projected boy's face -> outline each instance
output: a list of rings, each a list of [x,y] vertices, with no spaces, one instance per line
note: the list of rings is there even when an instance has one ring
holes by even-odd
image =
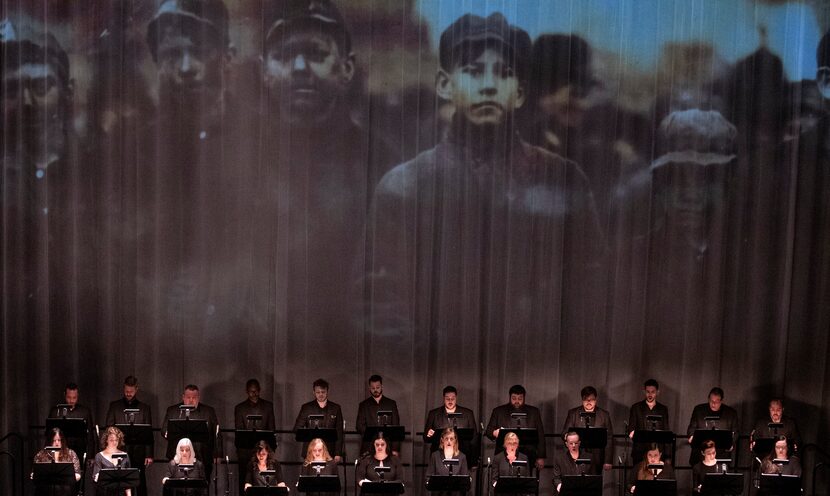
[[[196,99],[210,99],[218,96],[222,86],[222,50],[216,42],[208,39],[204,36],[194,35],[171,28],[167,28],[158,45],[158,76],[163,91],[179,100],[188,101]]]
[[[456,110],[456,115],[463,118],[471,125],[480,127],[504,125],[512,112],[524,103],[524,91],[513,68],[509,65],[500,51],[487,47],[476,57],[457,65],[450,73],[440,72],[438,80],[438,91],[439,95],[452,101]]]

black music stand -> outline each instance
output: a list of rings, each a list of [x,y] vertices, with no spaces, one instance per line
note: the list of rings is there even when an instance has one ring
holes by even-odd
[[[299,492],[312,493],[325,492],[338,493],[341,489],[340,479],[338,475],[301,475],[298,481],[297,488]]]
[[[759,494],[766,496],[797,496],[801,494],[801,477],[794,475],[772,474],[761,474],[760,481]]]
[[[770,437],[763,437],[754,439],[754,444],[752,449],[752,453],[760,458],[764,458],[772,452],[775,443],[775,439]]]
[[[652,430],[635,430],[632,441],[636,444],[644,443],[645,444],[653,443],[666,445],[674,443],[676,438],[674,432],[667,430],[660,430],[654,429]]]
[[[589,475],[584,474],[580,475],[562,475],[562,483],[559,494],[561,496],[601,496],[603,479],[602,475]]]
[[[361,494],[402,494],[404,491],[404,486],[402,481],[380,481],[374,482],[370,481],[366,481],[360,486],[361,490]]]
[[[268,430],[235,430],[234,444],[236,449],[251,450],[260,441],[265,441],[270,446],[272,450],[276,450],[276,440],[274,431]]]
[[[578,433],[583,448],[592,449],[604,449],[607,445],[607,429],[603,427],[572,427],[567,430]]]
[[[33,479],[35,486],[74,486],[76,482],[74,468],[74,464],[70,462],[46,462],[44,463],[34,463],[32,468],[33,474]]]
[[[519,439],[519,450],[522,451],[522,448],[530,446],[535,449],[539,440],[538,432],[536,428],[531,428],[523,427],[519,428],[513,427],[503,427],[499,429],[499,435],[496,441],[496,452],[503,450],[504,438],[508,433],[513,433],[517,435]]]
[[[54,428],[59,428],[63,433],[66,438],[82,439],[86,439],[88,433],[86,419],[80,418],[71,418],[62,417],[58,418],[46,418],[46,429],[47,437],[50,430]],[[53,440],[49,439],[50,443]]]
[[[179,490],[185,491],[189,494],[195,491],[195,494],[207,494],[208,481],[204,479],[174,478],[169,478],[164,483],[163,492],[165,496],[175,494],[179,492]]]
[[[535,477],[521,476],[498,476],[495,486],[495,494],[536,494],[538,490],[538,481]]]
[[[387,442],[400,442],[404,440],[405,436],[405,430],[403,425],[385,425],[383,426],[367,426],[362,439],[370,444],[382,433]]]
[[[701,495],[719,496],[728,495],[733,496],[742,494],[744,485],[744,477],[742,473],[706,473],[704,477],[701,490]]]
[[[124,433],[125,440],[124,441],[125,445],[130,446],[141,446],[153,444],[153,434],[151,424],[115,424],[115,426]]]
[[[208,428],[208,421],[203,419],[168,419],[168,442],[176,444],[183,438],[188,438],[193,443],[208,444],[212,445],[212,436]]]
[[[676,496],[677,492],[677,484],[675,479],[654,479],[652,480],[642,480],[636,481],[634,494],[638,496]]]
[[[471,477],[468,475],[432,475],[427,478],[426,487],[427,491],[432,492],[454,492],[465,493],[471,488]]]
[[[288,493],[288,488],[281,486],[270,486],[266,487],[260,486],[252,486],[245,490],[245,496],[286,496]]]
[[[713,429],[696,429],[693,435],[694,439],[694,449],[699,451],[701,446],[704,441],[711,440],[715,442],[715,446],[718,451],[724,451],[732,448],[733,440],[733,435],[732,431],[712,428]]]
[[[295,431],[295,441],[306,443],[316,438],[320,438],[326,443],[333,443],[337,441],[337,431],[333,428],[312,427],[310,428],[300,428]]]
[[[139,483],[139,468],[103,468],[98,473],[97,487],[103,489],[113,489],[118,490],[138,487]]]

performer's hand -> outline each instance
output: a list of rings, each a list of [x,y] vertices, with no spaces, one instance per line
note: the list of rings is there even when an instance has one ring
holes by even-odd
[[[397,457],[399,456],[399,452],[394,450],[392,450],[392,455]]]
[[[432,437],[435,433],[436,432],[432,429],[429,429],[426,434],[426,437]]]
[[[500,429],[495,429],[492,433],[494,438],[498,438],[499,433]]]
[[[151,457],[146,457],[144,461],[145,467],[151,465],[153,462],[153,458]]]
[[[629,438],[633,439],[634,431],[631,431],[629,434]],[[633,488],[632,486],[632,490],[633,492]]]
[[[693,436],[689,436],[688,441],[689,444],[692,444],[693,440]]]
[[[536,467],[538,471],[540,471],[544,468],[545,462],[544,458],[537,458],[535,464]]]

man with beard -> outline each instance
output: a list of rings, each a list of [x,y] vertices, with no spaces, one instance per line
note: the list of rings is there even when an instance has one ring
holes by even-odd
[[[184,387],[180,403],[169,406],[166,411],[161,428],[161,434],[168,440],[166,454],[168,459],[172,460],[175,455],[179,438],[168,434],[168,420],[183,419],[187,418],[194,421],[207,421],[207,442],[201,442],[191,439],[196,458],[203,463],[205,472],[205,480],[210,481],[212,471],[222,453],[222,443],[219,434],[219,422],[214,408],[200,401],[200,391],[197,385],[189,384]]]
[[[360,402],[355,424],[357,432],[364,436],[368,427],[375,427],[381,425],[381,419],[378,418],[378,411],[391,411],[391,415],[383,419],[385,425],[400,425],[400,417],[396,401],[389,398],[383,395],[383,381],[381,376],[374,374],[368,380],[368,384],[370,397]],[[373,447],[373,440],[367,440],[363,439],[360,451],[361,456],[370,452]],[[389,444],[393,455],[398,456],[400,449],[400,442],[396,441]]]
[[[630,410],[628,424],[628,435],[633,440],[635,431],[641,431],[654,429],[661,430],[669,430],[669,414],[667,406],[657,401],[659,393],[659,383],[654,379],[649,379],[644,382],[643,391],[645,399],[630,406]],[[649,443],[633,443],[631,454],[631,459],[635,464],[642,460]],[[661,420],[656,420],[652,422],[647,421],[649,415],[659,416]],[[668,446],[662,446],[661,453],[667,453]]]
[[[795,420],[791,417],[784,414],[784,409],[783,400],[779,398],[773,398],[769,403],[768,407],[769,415],[756,421],[754,428],[750,436],[750,449],[754,449],[755,440],[762,438],[774,438],[777,436],[785,436],[790,443],[794,454],[797,454],[801,443],[800,434]],[[781,424],[781,427],[769,427],[770,423]]]
[[[538,438],[535,445],[524,442],[520,442],[519,450],[526,454],[535,464],[538,471],[544,467],[544,459],[546,455],[546,444],[541,416],[539,409],[525,403],[526,389],[521,385],[514,385],[509,390],[509,403],[494,408],[484,434],[494,442],[498,439],[501,428],[531,428],[536,429]],[[502,452],[503,448],[498,441],[495,448],[495,454]],[[514,414],[524,415],[523,419],[514,418]]]
[[[349,31],[339,9],[329,0],[270,0],[264,6],[264,45],[262,75],[268,112],[263,121],[262,164],[269,176],[261,185],[267,189],[258,195],[271,201],[269,207],[261,209],[265,234],[285,233],[279,240],[269,239],[257,244],[270,249],[279,243],[282,255],[276,260],[277,267],[267,272],[280,274],[279,288],[290,287],[291,291],[277,297],[286,299],[285,321],[276,325],[321,338],[321,354],[341,352],[336,339],[331,339],[330,330],[346,326],[360,328],[359,323],[353,324],[356,312],[353,297],[362,298],[361,270],[364,257],[364,228],[371,190],[386,168],[394,162],[381,140],[373,138],[351,119],[347,97],[357,68]],[[264,253],[266,259],[274,260],[273,253]]]

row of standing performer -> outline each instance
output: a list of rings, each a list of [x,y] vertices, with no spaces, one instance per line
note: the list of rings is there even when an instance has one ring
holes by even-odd
[[[46,420],[50,431],[46,445],[68,449],[43,449],[34,460],[39,462],[55,460],[78,462],[78,475],[81,468],[76,452],[100,469],[113,462],[107,455],[125,446],[129,458],[139,469],[139,494],[146,495],[146,467],[153,463],[154,446],[152,432],[153,420],[150,406],[137,399],[138,380],[130,375],[124,381],[122,398],[110,403],[105,422],[108,427],[101,439],[101,451],[92,460],[97,432],[90,410],[78,402],[78,387],[74,384],[67,385],[63,404],[57,405]],[[168,443],[166,455],[171,460],[180,457],[181,439],[187,439],[194,458],[199,460],[206,480],[210,480],[214,464],[222,455],[222,443],[218,442],[219,422],[214,408],[201,402],[199,387],[192,384],[185,386],[180,402],[167,408],[161,430]],[[545,467],[545,433],[539,409],[525,403],[526,390],[519,384],[509,389],[509,402],[494,409],[483,435],[496,442],[495,457],[511,450],[515,437],[515,447],[531,464],[525,471],[528,475]],[[723,402],[724,392],[715,386],[710,392],[707,403],[695,406],[686,432],[693,451],[689,463],[701,474],[709,467],[721,468],[724,457],[732,459],[739,428],[737,412]],[[614,431],[609,412],[597,405],[597,390],[590,385],[581,390],[582,404],[569,410],[562,431],[566,449],[561,454],[583,451],[587,454],[587,467],[570,466],[569,472],[597,474],[612,468],[612,438]],[[255,378],[246,383],[247,400],[236,405],[234,410],[240,494],[250,474],[249,461],[258,459],[263,441],[269,446],[269,460],[276,445],[273,403],[260,397],[260,384]],[[631,458],[635,464],[649,459],[650,447],[658,446],[661,460],[673,463],[676,436],[669,429],[669,412],[666,406],[658,402],[659,383],[650,378],[643,385],[644,399],[631,406],[626,432],[632,441]],[[328,399],[329,383],[319,378],[313,384],[314,399],[302,405],[293,428],[299,441],[303,442],[303,453],[311,454],[315,439],[321,440],[334,467],[345,459],[343,414],[340,405]],[[360,452],[363,456],[377,451],[377,438],[382,436],[385,450],[397,461],[404,434],[396,401],[384,395],[382,377],[373,374],[368,381],[369,397],[359,404],[355,427],[362,436]],[[429,444],[434,456],[444,444],[440,434],[450,427],[453,439],[465,456],[463,466],[478,466],[480,461],[479,430],[473,411],[457,404],[457,388],[448,385],[443,391],[443,405],[428,412],[423,432],[423,440]],[[769,416],[758,420],[750,436],[750,447],[764,471],[783,466],[772,462],[796,454],[801,441],[795,420],[783,415],[783,400],[774,399],[769,402]],[[796,458],[784,471],[801,471]],[[487,458],[491,470],[505,460]],[[554,473],[558,472],[566,464],[554,462]],[[715,451],[712,458],[706,455],[710,443]],[[108,429],[113,426],[121,428],[115,435]],[[784,453],[778,453],[782,440],[786,446]],[[438,467],[442,464],[431,458],[430,465]],[[58,434],[61,426],[67,432]]]

